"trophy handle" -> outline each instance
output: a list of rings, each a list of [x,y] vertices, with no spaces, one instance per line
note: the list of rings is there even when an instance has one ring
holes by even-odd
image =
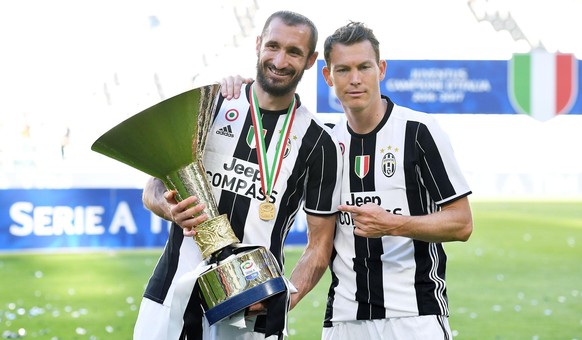
[[[209,219],[202,223],[195,228],[196,234],[194,238],[202,253],[204,259],[221,249],[229,245],[240,242],[234,233],[226,215],[224,214],[219,214],[215,200],[204,170],[201,158],[200,156],[198,161],[194,162],[167,175],[163,181],[167,188],[172,188],[176,190],[178,202],[192,195],[196,195],[198,199],[198,204],[204,203],[206,207],[201,213],[205,213]]]

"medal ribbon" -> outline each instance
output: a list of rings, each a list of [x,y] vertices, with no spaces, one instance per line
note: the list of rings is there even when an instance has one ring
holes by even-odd
[[[267,199],[271,194],[272,189],[276,182],[280,171],[283,158],[286,141],[290,133],[296,110],[296,100],[294,95],[286,116],[285,121],[278,140],[276,148],[273,162],[270,169],[269,168],[264,137],[262,132],[263,130],[258,102],[253,85],[251,89],[251,113],[254,129],[255,141],[257,152],[258,163],[261,176],[261,185]]]

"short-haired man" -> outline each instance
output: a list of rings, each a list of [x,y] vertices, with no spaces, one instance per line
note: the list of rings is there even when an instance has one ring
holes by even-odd
[[[325,67],[322,71],[327,84],[333,87],[345,113],[345,119],[334,127],[334,134],[340,143],[343,153],[343,177],[341,187],[341,202],[331,262],[332,282],[329,292],[322,339],[335,340],[368,339],[451,339],[451,333],[447,318],[448,310],[445,281],[446,256],[441,242],[466,241],[472,233],[473,226],[471,209],[467,197],[471,192],[455,159],[448,137],[432,116],[394,104],[388,97],[381,94],[380,82],[385,77],[387,62],[380,59],[379,43],[371,30],[361,23],[352,22],[338,29],[326,39],[324,46]]]

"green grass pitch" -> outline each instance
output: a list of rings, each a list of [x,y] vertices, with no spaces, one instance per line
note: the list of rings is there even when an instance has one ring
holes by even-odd
[[[557,202],[508,202],[478,201],[472,203],[475,225],[471,239],[465,243],[446,243],[445,248],[448,254],[447,287],[451,314],[450,323],[456,339],[582,339],[582,201]],[[160,253],[160,249],[149,250],[64,253],[0,254],[0,338],[20,335],[23,339],[130,339],[144,287]],[[329,281],[328,272],[319,284],[289,315],[290,339],[319,339]],[[286,253],[288,273],[301,253],[301,248],[289,248]]]

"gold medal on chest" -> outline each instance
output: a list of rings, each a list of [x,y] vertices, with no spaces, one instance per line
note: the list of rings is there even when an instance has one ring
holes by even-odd
[[[275,218],[275,206],[273,203],[267,202],[266,201],[259,204],[259,215],[260,219],[267,221]]]

